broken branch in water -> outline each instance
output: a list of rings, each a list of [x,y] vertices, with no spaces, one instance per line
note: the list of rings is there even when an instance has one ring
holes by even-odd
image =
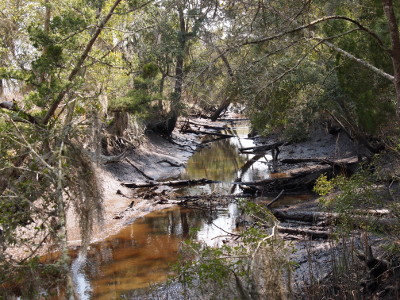
[[[255,153],[265,152],[279,147],[283,145],[284,143],[283,141],[279,141],[271,144],[258,146],[249,147],[243,148],[239,148],[239,151],[242,153],[250,154]]]
[[[282,189],[282,190],[274,199],[269,202],[266,206],[268,208],[274,203],[279,200],[282,195],[283,195],[284,191],[284,189]]]
[[[204,131],[198,130],[188,129],[183,132],[188,133],[200,134],[209,135],[214,135],[216,136],[229,138],[230,137],[234,137],[234,135],[226,134],[221,133],[217,132]]]
[[[204,178],[200,179],[192,180],[178,180],[161,182],[157,182],[139,183],[121,183],[122,185],[127,187],[130,188],[138,188],[151,187],[167,185],[170,186],[180,186],[191,185],[202,184],[217,183],[218,181],[211,180]]]

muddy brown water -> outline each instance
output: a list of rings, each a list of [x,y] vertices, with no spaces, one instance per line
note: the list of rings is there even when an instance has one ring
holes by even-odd
[[[166,281],[171,272],[170,266],[177,261],[179,248],[182,241],[188,238],[192,229],[196,228],[195,238],[210,245],[218,245],[226,236],[226,232],[232,232],[236,231],[235,222],[240,212],[236,204],[231,202],[226,209],[211,212],[176,207],[150,213],[146,216],[133,221],[119,232],[101,242],[91,245],[86,258],[76,257],[72,264],[73,279],[81,299],[129,299],[134,297],[135,292]],[[239,154],[238,147],[250,147],[254,145],[252,140],[247,138],[248,124],[242,123],[234,123],[229,133],[234,133],[236,137],[213,142],[193,155],[187,164],[186,170],[181,175],[181,179],[192,179],[205,178],[221,181],[220,183],[193,187],[175,190],[177,195],[194,195],[218,193],[226,194],[239,191],[232,188],[232,182],[239,180],[250,181],[268,178],[270,174],[268,160],[272,157],[268,156],[259,157],[256,162],[244,171],[242,167],[255,156]],[[288,198],[282,200],[290,203],[300,201],[304,201],[304,197]],[[62,291],[56,293],[54,299],[62,298]],[[267,197],[262,201],[268,201]]]

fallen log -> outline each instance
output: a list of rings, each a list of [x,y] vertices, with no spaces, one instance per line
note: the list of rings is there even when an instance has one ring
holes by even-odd
[[[297,235],[305,236],[312,240],[319,239],[328,239],[330,236],[328,232],[324,231],[319,231],[306,229],[298,228],[286,227],[278,226],[277,228],[279,233],[283,233]]]
[[[284,143],[283,141],[279,141],[271,144],[258,146],[248,147],[243,148],[239,148],[239,150],[241,153],[248,154],[264,152],[274,149],[283,145]]]
[[[164,185],[171,186],[178,186],[193,185],[202,184],[217,183],[218,181],[211,180],[204,178],[200,179],[186,180],[178,180],[161,182],[157,182],[137,183],[122,183],[120,184],[129,188],[139,188],[149,187],[164,186]]]
[[[219,118],[220,121],[234,122],[239,121],[248,121],[251,119],[247,118]]]
[[[287,190],[292,190],[301,188],[306,189],[312,188],[314,183],[319,176],[323,174],[329,175],[327,177],[332,177],[333,166],[326,165],[328,166],[318,165],[319,166],[305,167],[297,172],[293,172],[287,173],[287,177],[281,177],[265,179],[260,181],[246,182],[242,182],[236,183],[242,186],[246,186],[256,191],[262,192],[267,191],[276,191],[284,189]]]
[[[205,135],[213,135],[221,137],[225,137],[227,138],[234,137],[234,135],[220,133],[218,132],[212,132],[208,131],[194,130],[189,128],[189,129],[184,130],[184,133],[204,134]]]
[[[319,222],[330,223],[332,222],[339,217],[337,214],[321,212],[297,211],[286,211],[282,210],[272,209],[271,211],[276,218],[281,221],[297,221],[311,223],[321,223]]]
[[[283,221],[296,221],[303,222],[325,226],[328,225],[333,225],[339,221],[340,222],[341,215],[337,213],[329,213],[317,211],[312,212],[306,211],[294,211],[288,210],[272,209],[271,212],[278,220]],[[368,224],[373,225],[376,231],[385,232],[390,232],[393,228],[394,224],[396,224],[396,218],[393,216],[377,216],[372,214],[368,214],[368,210],[361,211],[356,211],[352,214],[345,217],[351,219],[355,227],[358,228],[362,225]]]
[[[198,123],[191,120],[189,120],[189,124],[196,125],[194,126],[202,127],[206,129],[219,130],[224,130],[228,128],[225,126],[214,126],[206,124]]]
[[[204,195],[184,196],[177,196],[176,199],[181,200],[192,200],[194,201],[199,200],[210,199],[227,198],[231,199],[242,198],[246,198],[253,197],[253,195],[247,194],[224,194],[214,195],[210,194],[212,195]]]
[[[246,186],[256,191],[262,192],[275,190],[276,191],[284,189],[286,190],[303,189],[311,189],[318,177],[322,175],[326,175],[330,178],[337,174],[344,173],[350,174],[354,172],[355,167],[358,163],[357,157],[353,157],[351,158],[337,160],[335,164],[331,165],[314,165],[293,169],[287,172],[285,177],[270,178],[258,181],[248,182],[237,182],[241,186]]]
[[[338,159],[318,158],[289,158],[280,160],[281,163],[289,164],[308,163],[315,163],[333,165],[345,165],[349,163],[355,163],[357,158],[357,162],[359,161],[357,157],[349,157],[351,158]]]

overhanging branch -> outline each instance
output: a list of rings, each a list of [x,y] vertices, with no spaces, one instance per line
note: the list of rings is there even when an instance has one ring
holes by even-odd
[[[321,38],[314,38],[320,41],[325,45],[338,52],[342,54],[347,58],[357,62],[358,63],[369,69],[379,75],[391,81],[392,82],[394,82],[394,76],[389,74],[378,68],[374,66],[368,62],[362,59],[358,58],[346,51],[327,41]]]
[[[286,31],[281,32],[271,36],[256,40],[248,41],[245,42],[241,45],[247,45],[263,43],[269,41],[274,40],[292,33],[295,33],[311,27],[319,23],[324,22],[330,20],[344,20],[350,22],[354,24],[361,30],[367,33],[376,40],[380,47],[387,51],[383,42],[376,33],[367,28],[357,21],[345,16],[333,15],[335,16],[328,16],[315,20],[311,22]]]

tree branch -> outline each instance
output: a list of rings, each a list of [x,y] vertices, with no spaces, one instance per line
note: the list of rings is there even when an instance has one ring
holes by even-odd
[[[321,38],[315,38],[315,39],[320,41],[325,45],[338,52],[342,54],[346,57],[361,64],[362,65],[367,68],[381,76],[391,81],[392,82],[394,82],[394,76],[389,74],[378,68],[374,66],[368,62],[362,59],[358,58],[346,51],[340,48],[333,44],[326,41],[325,39]]]
[[[54,114],[64,97],[68,92],[72,85],[72,81],[74,80],[78,73],[81,69],[91,50],[95,42],[99,36],[114,13],[114,12],[117,7],[123,0],[116,0],[106,16],[103,19],[97,27],[97,28],[91,39],[90,39],[80,57],[68,77],[68,82],[64,89],[58,94],[42,121],[45,126],[49,121],[54,115]],[[145,3],[139,7],[132,10],[130,12],[137,10],[154,1],[152,0]]]
[[[357,21],[345,16],[339,16],[335,15],[333,16],[329,16],[318,19],[311,22],[307,24],[299,26],[290,30],[285,31],[274,35],[257,40],[247,41],[241,45],[247,45],[263,43],[269,41],[282,37],[289,34],[304,30],[313,26],[319,23],[324,22],[330,20],[343,20],[348,21],[354,24],[361,30],[367,33],[376,40],[380,47],[388,51],[385,47],[383,42],[377,34],[367,28]]]
[[[16,104],[12,102],[8,101],[2,101],[4,102],[0,102],[0,108],[7,109],[5,110],[13,111],[19,114],[20,114],[21,119],[22,119],[32,124],[40,124],[39,119],[38,121],[35,117],[28,113],[18,108]]]

